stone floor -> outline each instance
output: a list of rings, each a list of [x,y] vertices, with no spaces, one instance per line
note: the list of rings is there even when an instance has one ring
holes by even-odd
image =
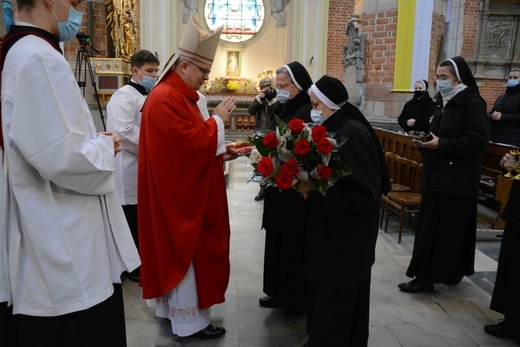
[[[381,231],[376,246],[376,261],[373,267],[372,278],[369,346],[376,347],[413,346],[520,346],[520,341],[495,338],[484,333],[483,325],[496,323],[501,315],[488,309],[496,270],[499,245],[494,231],[479,230],[475,265],[477,273],[455,286],[437,285],[434,292],[427,294],[409,294],[398,291],[397,284],[408,280],[405,271],[410,260],[414,237],[410,230],[404,231],[402,244],[397,244],[396,224],[392,223],[387,234]],[[260,229],[263,203],[252,200],[258,191],[258,184],[253,182],[247,183],[251,169],[246,158],[240,158],[228,164],[229,180],[227,191],[231,226],[231,275],[225,303],[212,308],[212,322],[227,329],[226,335],[219,339],[208,341],[186,338],[180,339],[173,336],[168,321],[154,317],[152,309],[148,308],[141,298],[141,289],[134,283],[126,280],[123,285],[124,291],[128,343],[129,347],[170,346],[240,346],[244,347],[301,346],[307,341],[305,331],[306,321],[304,316],[298,317],[285,316],[281,311],[258,307],[258,300],[262,295],[262,279],[264,240],[264,231]]]

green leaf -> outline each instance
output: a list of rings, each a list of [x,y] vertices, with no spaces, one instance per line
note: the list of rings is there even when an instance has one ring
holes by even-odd
[[[286,125],[285,123],[279,116],[275,115],[276,123],[277,121],[277,126],[279,130],[280,135],[284,136],[283,135],[288,131],[287,123]]]

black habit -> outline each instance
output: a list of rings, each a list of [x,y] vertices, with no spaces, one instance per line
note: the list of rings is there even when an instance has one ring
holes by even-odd
[[[489,123],[487,119],[486,103],[481,97],[474,79],[466,63],[457,57],[455,60],[463,82],[468,87],[457,94],[443,107],[443,102],[440,96],[429,131],[439,137],[439,149],[425,149],[423,153],[423,169],[421,179],[423,191],[414,244],[412,258],[406,275],[426,283],[436,283],[457,284],[463,277],[474,274],[474,259],[475,255],[477,196],[479,190],[482,165],[489,137]]]
[[[265,192],[264,207],[262,225],[266,232],[265,243],[263,290],[267,295],[276,297],[281,303],[286,312],[307,312],[307,288],[302,273],[302,267],[304,247],[304,233],[307,210],[305,201],[297,191],[292,189],[281,191],[276,188],[267,188]],[[309,96],[306,92],[300,92],[292,99],[283,104],[279,104],[274,113],[287,123],[293,118],[299,118],[310,123],[310,111],[312,107]],[[276,120],[271,126],[272,131],[276,128]]]
[[[307,330],[309,337],[309,346],[366,346],[368,338],[371,268],[375,260],[375,248],[378,231],[379,212],[382,192],[388,190],[389,182],[379,142],[373,130],[364,117],[352,104],[346,104],[322,123],[329,133],[336,133],[335,138],[349,138],[341,150],[341,158],[352,170],[352,174],[339,180],[334,186],[330,187],[326,195],[313,191],[308,199],[309,215],[306,231],[305,274],[309,281],[311,294]]]
[[[420,131],[427,132],[430,124],[429,120],[433,113],[432,114],[435,104],[435,103],[427,92],[419,98],[415,96],[405,104],[401,113],[398,119],[398,123],[406,132],[411,131]],[[407,121],[412,118],[415,119],[415,125],[411,127],[407,125]]]

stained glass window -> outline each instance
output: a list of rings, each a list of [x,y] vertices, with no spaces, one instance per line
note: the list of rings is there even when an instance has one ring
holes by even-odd
[[[223,27],[221,39],[228,42],[237,43],[246,41],[254,37],[260,30],[264,21],[265,15],[265,9],[263,0],[207,0],[204,9],[204,15],[206,22],[212,31],[222,25]]]

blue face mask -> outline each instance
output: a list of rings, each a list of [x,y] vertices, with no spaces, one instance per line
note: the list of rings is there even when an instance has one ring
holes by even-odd
[[[78,32],[81,26],[82,21],[83,13],[75,10],[71,5],[69,8],[68,19],[64,22],[60,22],[54,11],[52,11],[58,22],[57,24],[59,32],[59,40],[63,42],[73,39]],[[63,5],[67,7],[67,5],[61,0],[60,1]]]
[[[290,101],[290,93],[289,91],[281,90],[277,90],[277,95],[276,97],[278,102],[284,104],[282,103],[286,103],[289,99]]]
[[[510,79],[512,80],[508,80],[507,85],[507,87],[513,87],[517,86],[520,82],[519,80],[515,79]]]
[[[142,86],[148,90],[152,89],[156,83],[156,78],[148,76],[143,75],[139,70],[137,70],[141,76],[144,78],[138,83]]]
[[[443,94],[449,93],[453,88],[451,80],[443,80],[445,81],[440,80],[438,81],[437,82],[437,87],[440,93]]]

